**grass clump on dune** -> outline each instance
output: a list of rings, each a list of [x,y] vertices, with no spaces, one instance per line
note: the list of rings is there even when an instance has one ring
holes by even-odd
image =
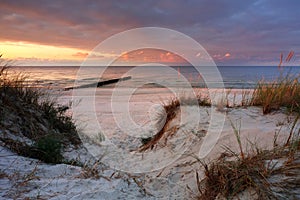
[[[197,97],[196,98],[186,97],[180,97],[182,98],[175,97],[171,99],[166,103],[163,103],[163,106],[165,113],[162,113],[162,115],[166,114],[166,116],[160,116],[158,117],[163,118],[165,117],[165,122],[163,126],[157,134],[156,134],[152,137],[147,138],[143,138],[142,141],[143,145],[139,148],[139,151],[144,151],[149,149],[153,149],[159,142],[165,138],[164,143],[166,143],[168,137],[174,134],[178,129],[178,127],[169,127],[171,122],[176,116],[177,111],[179,110],[180,106],[191,106],[195,105],[200,106],[211,106],[211,102],[208,97],[204,97],[199,94],[195,96]]]
[[[298,113],[291,125],[287,139],[280,144],[277,143],[277,136],[275,133],[273,140],[273,148],[268,150],[262,149],[250,142],[252,148],[247,153],[243,148],[240,136],[240,129],[235,126],[229,118],[237,141],[239,152],[236,152],[225,146],[225,152],[222,153],[218,159],[213,161],[209,165],[202,160],[197,159],[204,168],[205,179],[200,180],[197,171],[196,174],[197,185],[200,194],[197,199],[209,200],[220,199],[299,199],[300,197],[300,138],[300,129],[297,125],[300,116]]]
[[[12,73],[11,69],[5,65],[0,68],[0,142],[13,151],[21,155],[39,159],[46,162],[54,163],[58,163],[62,161],[61,151],[66,147],[71,145],[75,147],[81,144],[81,141],[71,117],[66,114],[68,107],[59,105],[55,101],[49,97],[49,94],[41,89],[33,87],[27,84],[25,75]]]
[[[274,110],[278,110],[281,107],[286,107],[290,109],[290,111],[300,113],[300,87],[299,80],[300,76],[299,74],[295,75],[289,74],[285,75],[280,71],[280,75],[277,79],[272,82],[267,82],[263,80],[259,82],[257,86],[254,90],[252,98],[251,105],[258,106],[263,106],[263,113],[265,114],[269,113]],[[294,51],[291,51],[286,58],[285,61],[288,62],[291,60],[294,55]],[[283,54],[281,54],[279,66],[278,66],[281,71],[283,67],[282,65],[283,61]]]
[[[290,199],[296,198],[297,194],[297,189],[299,186],[300,176],[299,172],[300,168],[299,161],[300,160],[299,147],[297,153],[293,153],[293,158],[288,149],[278,149],[275,151],[262,151],[252,155],[251,154],[242,159],[238,158],[234,161],[220,160],[209,165],[204,164],[205,170],[205,179],[202,181],[203,185],[202,187],[200,181],[198,185],[200,193],[199,199],[206,199],[204,200],[214,199],[218,196],[222,196],[226,199],[231,199],[240,196],[244,191],[248,190],[251,199]],[[281,165],[275,166],[280,158],[286,161]],[[275,177],[277,176],[282,178]]]
[[[262,106],[264,115],[265,114],[269,113],[274,110],[278,110],[281,107],[286,107],[293,111],[300,112],[300,91],[299,76],[294,77],[290,75],[283,77],[281,76],[276,80],[270,83],[267,83],[263,81],[260,81],[257,86],[254,90],[252,98],[252,105],[257,106]]]
[[[256,147],[251,152],[244,154],[241,150],[240,155],[227,148],[225,153],[221,154],[220,158],[209,164],[207,164],[199,160],[204,168],[205,176],[204,180],[200,180],[197,172],[196,177],[199,193],[198,199],[208,200],[221,199],[298,199],[300,196],[299,190],[300,182],[300,148],[299,129],[298,132],[294,138],[284,145],[280,146],[274,146],[274,149],[270,150],[263,150]]]

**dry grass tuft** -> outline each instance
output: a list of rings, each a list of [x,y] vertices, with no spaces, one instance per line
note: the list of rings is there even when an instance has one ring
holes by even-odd
[[[295,189],[300,180],[300,176],[299,172],[300,168],[299,139],[290,144],[291,146],[285,147],[278,148],[271,151],[258,151],[253,154],[249,154],[243,157],[245,158],[238,157],[233,153],[229,151],[225,152],[227,156],[237,158],[233,160],[220,159],[214,162],[209,165],[203,162],[201,162],[205,170],[205,179],[200,182],[199,177],[196,176],[200,193],[199,199],[206,199],[204,200],[214,199],[218,196],[222,196],[228,199],[237,198],[244,191],[250,188],[255,191],[256,199],[279,199],[283,195],[278,193],[278,191],[285,191],[285,194],[295,195],[290,189]],[[293,174],[295,182],[290,183],[289,187],[284,187],[285,183],[289,178],[283,178],[273,182],[269,179],[277,175],[282,176],[286,175],[289,176]],[[287,160],[284,164],[277,166],[279,158]],[[297,147],[291,148],[296,145]]]
[[[111,179],[114,174],[113,174],[109,177],[101,175],[103,174],[103,166],[99,159],[96,161],[89,161],[82,165],[82,170],[80,174],[77,178],[86,179],[98,179],[102,178],[108,181],[111,181]]]
[[[296,111],[296,112],[300,113],[300,86],[299,81],[300,75],[294,75],[288,74],[284,76],[283,71],[280,71],[279,77],[275,80],[271,82],[267,82],[263,80],[260,81],[254,91],[252,96],[251,105],[258,106],[263,106],[263,114],[267,114],[274,110],[278,110],[281,107],[285,107],[289,108],[292,112]],[[294,55],[294,51],[290,51],[284,62],[288,62],[292,59]],[[280,62],[277,69],[281,70],[283,63],[283,55],[281,52],[280,57]]]
[[[266,169],[264,164],[260,158],[258,156],[254,157],[248,157],[244,159],[236,161],[227,161],[217,163],[213,163],[209,166],[204,164],[205,170],[205,189],[200,188],[201,194],[200,199],[215,199],[220,192],[225,198],[231,198],[235,196],[242,191],[248,188],[252,187],[263,191],[259,192],[262,194],[268,191],[266,186],[265,177],[269,175],[269,170]],[[257,183],[256,179],[262,181],[261,183]],[[262,196],[268,196],[267,194]]]
[[[89,163],[89,162],[84,164],[82,168],[82,171],[79,178],[83,178],[85,179],[89,178],[98,179],[100,178],[99,165],[100,164],[97,160],[94,164]]]
[[[178,98],[174,98],[170,100],[168,104],[164,104],[163,106],[165,110],[167,115],[166,118],[165,123],[163,127],[157,134],[150,138],[146,140],[145,141],[145,142],[139,149],[140,152],[150,149],[152,150],[154,147],[160,140],[168,131],[169,127],[169,122],[170,124],[171,120],[175,118],[177,110],[179,109],[180,103],[179,99]],[[171,133],[170,131],[169,134]]]
[[[199,161],[204,168],[205,174],[205,178],[201,181],[199,180],[198,173],[196,173],[197,184],[200,195],[197,199],[215,199],[221,196],[226,199],[239,198],[243,191],[254,191],[253,199],[282,199],[283,196],[293,199],[297,198],[299,191],[298,187],[300,180],[300,129],[296,130],[295,125],[300,117],[296,117],[294,121],[288,138],[285,144],[281,146],[274,144],[273,150],[262,150],[255,146],[252,146],[252,151],[248,152],[244,152],[240,138],[240,127],[236,128],[232,121],[230,121],[240,149],[240,154],[235,153],[230,148],[225,148],[225,152],[221,154],[220,158],[210,164],[207,164],[199,159]]]
[[[176,114],[180,107],[180,106],[189,105],[210,106],[211,106],[211,103],[208,97],[205,97],[200,94],[196,95],[196,98],[186,97],[180,97],[182,98],[175,97],[170,100],[166,103],[162,103],[167,115],[164,126],[162,128],[157,134],[152,137],[144,139],[143,140],[143,144],[138,150],[141,152],[150,149],[152,150],[158,143],[160,141],[164,138],[164,144],[166,144],[167,138],[173,135],[178,129],[178,127],[169,127],[170,122],[176,117]]]
[[[251,105],[256,106],[262,106],[264,115],[265,114],[269,113],[274,110],[278,110],[281,107],[286,107],[293,111],[300,112],[300,91],[299,76],[286,75],[285,77],[280,76],[278,79],[270,83],[264,81],[260,81],[257,86],[254,90],[252,98]]]

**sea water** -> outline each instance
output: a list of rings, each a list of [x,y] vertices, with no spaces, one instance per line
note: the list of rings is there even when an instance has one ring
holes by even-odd
[[[175,66],[171,67],[161,66],[146,66],[142,67],[124,66],[94,67],[81,66],[81,72],[79,66],[35,66],[31,67],[28,66],[24,67],[13,67],[13,71],[26,73],[29,82],[41,87],[50,87],[60,89],[73,86],[76,80],[81,80],[80,83],[91,83],[114,78],[118,78],[127,76],[131,76],[132,80],[126,84],[126,87],[134,87],[144,85],[149,88],[162,87],[168,87],[168,83],[173,83],[180,88],[181,84],[181,76],[184,77],[184,81],[191,85],[193,87],[206,87],[207,83],[211,81],[209,77],[203,77],[202,70],[203,68],[195,68],[191,66]],[[298,75],[300,72],[300,67],[287,67],[279,68],[276,66],[218,66],[211,76],[212,77],[218,76],[218,81],[223,83],[225,88],[235,88],[239,89],[244,88],[254,88],[259,80],[270,81],[274,80],[278,77],[288,74],[293,75]],[[217,88],[219,84],[216,83]]]

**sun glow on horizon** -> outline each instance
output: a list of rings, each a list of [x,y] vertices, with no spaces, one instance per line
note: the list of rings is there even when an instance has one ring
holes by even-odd
[[[41,61],[45,62],[46,61],[50,62],[61,61],[77,61],[77,62],[81,61],[88,55],[88,51],[80,49],[60,46],[55,46],[40,44],[24,42],[16,42],[6,41],[4,42],[0,42],[0,50],[2,55],[3,53],[4,58],[14,61],[21,61],[25,64],[35,64],[33,62]]]
[[[149,48],[140,49],[129,52],[121,52],[118,45],[113,49],[97,52],[99,51],[90,51],[83,49],[61,46],[57,46],[26,42],[22,41],[17,42],[9,41],[2,41],[0,44],[0,54],[3,54],[3,58],[14,62],[20,66],[25,66],[29,65],[36,66],[59,65],[63,66],[74,65],[81,65],[87,57],[88,60],[85,64],[96,66],[106,65],[109,61],[114,60],[113,65],[127,66],[130,65],[137,65],[145,63],[158,63],[170,65],[189,65],[189,63],[183,58],[175,53],[159,49],[147,49]],[[232,54],[228,52],[224,54],[213,55],[213,59],[220,60],[231,58]],[[195,57],[202,59],[200,54],[198,53]]]
[[[21,41],[19,42],[5,41],[0,43],[0,53],[3,54],[3,58],[9,60],[16,62],[19,65],[46,65],[59,64],[66,65],[79,64],[83,62],[86,57],[93,60],[100,65],[104,61],[108,59],[115,58],[118,65],[132,65],[144,62],[173,63],[173,64],[180,63],[185,63],[184,59],[177,55],[169,52],[153,49],[148,49],[138,50],[130,52],[124,52],[119,55],[114,53],[108,53],[94,52],[90,53],[89,51],[81,49],[60,46],[56,46],[25,42]]]

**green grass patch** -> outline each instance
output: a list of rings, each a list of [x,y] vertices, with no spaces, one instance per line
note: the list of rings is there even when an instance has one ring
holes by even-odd
[[[54,163],[62,162],[63,159],[61,153],[64,148],[71,145],[75,147],[75,148],[82,143],[77,132],[76,127],[70,115],[66,114],[68,106],[59,105],[51,96],[46,90],[29,85],[27,81],[27,76],[22,73],[13,73],[12,69],[5,65],[0,68],[0,132],[1,130],[0,138],[5,145],[13,151],[21,155],[39,159],[45,162]],[[25,143],[25,140],[30,140],[32,144]],[[23,138],[23,140],[15,139],[17,138]],[[11,136],[15,134],[15,138]]]

